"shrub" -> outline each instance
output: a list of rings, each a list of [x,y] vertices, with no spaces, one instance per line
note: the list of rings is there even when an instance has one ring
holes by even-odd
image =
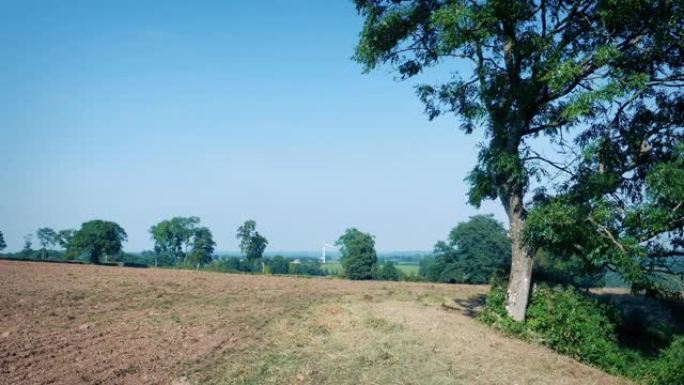
[[[502,279],[500,274],[495,274],[491,281],[491,289],[486,301],[485,306],[479,317],[481,321],[497,329],[506,333],[515,335],[524,339],[528,339],[531,335],[525,324],[516,322],[508,316],[505,308],[506,296],[506,282]]]
[[[617,343],[616,326],[611,321],[609,315],[610,310],[608,306],[599,303],[585,295],[573,289],[556,290],[547,286],[543,286],[534,291],[528,312],[527,327],[542,337],[544,343],[560,353],[569,355],[579,360],[595,364],[612,373],[621,373],[626,369],[623,355]]]
[[[377,279],[381,280],[398,281],[402,279],[402,274],[396,267],[393,262],[389,261],[385,261],[378,270]]]
[[[674,340],[670,346],[666,349],[662,350],[658,358],[652,361],[642,369],[641,375],[647,383],[655,385],[684,385],[684,337],[680,336]]]
[[[618,331],[626,326],[621,323],[635,321],[636,313],[626,317],[620,314],[610,305],[600,303],[587,294],[572,288],[559,289],[546,286],[536,287],[532,294],[526,322],[514,322],[505,311],[506,285],[502,278],[492,279],[492,287],[484,308],[480,315],[480,320],[504,332],[528,340],[535,340],[549,346],[558,352],[597,366],[610,373],[626,375],[653,385],[684,385],[684,336],[676,337],[667,349],[662,349],[655,358],[649,359],[637,351],[626,348],[619,343]]]

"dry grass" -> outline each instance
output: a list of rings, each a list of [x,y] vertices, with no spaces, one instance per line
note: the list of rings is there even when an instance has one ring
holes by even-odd
[[[58,383],[63,384],[135,384],[139,383],[216,384],[628,384],[626,380],[615,378],[543,348],[503,337],[465,315],[462,304],[487,292],[483,286],[470,286],[372,282],[237,275],[168,270],[147,270],[10,262],[0,263],[0,384]]]

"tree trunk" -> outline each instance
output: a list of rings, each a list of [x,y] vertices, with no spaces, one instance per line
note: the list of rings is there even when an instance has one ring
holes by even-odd
[[[505,207],[509,218],[509,236],[511,240],[512,254],[512,262],[507,293],[506,309],[509,315],[516,321],[524,321],[530,293],[533,263],[533,251],[528,249],[523,243],[522,237],[522,233],[525,223],[525,211],[523,205],[523,198],[521,192],[515,191],[506,198],[501,197]]]

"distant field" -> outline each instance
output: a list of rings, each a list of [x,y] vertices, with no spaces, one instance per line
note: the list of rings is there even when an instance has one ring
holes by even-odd
[[[419,265],[417,264],[402,263],[400,264],[395,264],[396,267],[405,274],[410,275],[418,275]],[[334,262],[330,263],[321,264],[323,268],[330,273],[341,272],[342,268],[340,262]]]
[[[304,278],[199,272],[190,270],[146,269],[0,261],[0,384],[166,384],[177,385],[220,384],[295,384],[299,385],[442,384],[630,384],[625,380],[613,377],[544,348],[503,336],[466,315],[488,290],[485,286],[369,281],[362,282],[325,278]]]

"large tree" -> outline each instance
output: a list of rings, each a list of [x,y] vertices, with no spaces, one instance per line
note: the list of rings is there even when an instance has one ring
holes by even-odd
[[[403,80],[418,75],[427,67],[439,65],[452,69],[467,68],[434,85],[419,85],[417,91],[430,119],[446,113],[456,114],[465,133],[482,130],[485,138],[476,166],[469,174],[469,202],[477,206],[485,199],[499,199],[508,215],[512,260],[506,308],[514,320],[524,320],[530,290],[533,260],[538,244],[523,236],[529,208],[526,203],[534,184],[559,176],[566,181],[574,180],[578,190],[606,175],[620,182],[601,189],[591,188],[592,194],[600,199],[616,190],[615,184],[628,189],[629,179],[642,180],[655,163],[672,161],[673,146],[681,140],[684,21],[681,0],[535,0],[354,0],[365,21],[355,57],[368,71],[385,62],[393,65]],[[605,239],[614,227],[594,219],[599,225],[587,230]],[[575,166],[583,160],[595,178],[576,178],[578,170]],[[668,207],[682,211],[681,207],[668,200]],[[618,240],[612,247],[621,252]]]
[[[192,245],[192,240],[200,220],[198,217],[190,216],[192,217],[174,217],[168,220],[164,220],[151,227],[149,231],[151,236],[155,243],[155,256],[164,255],[170,257],[173,264],[181,263],[190,253],[190,249]],[[155,267],[157,263],[157,258],[155,258]]]
[[[1,230],[0,232],[0,251],[6,248],[7,246],[4,239],[4,236]]]
[[[348,228],[339,238],[334,244],[338,246],[342,256],[340,260],[345,276],[350,279],[361,280],[374,279],[374,275],[377,270],[377,255],[374,248],[375,242],[373,235],[368,233],[364,233],[355,228]]]
[[[83,223],[80,229],[74,235],[69,244],[69,249],[79,254],[87,254],[89,259],[93,263],[98,264],[101,262],[101,258],[120,253],[122,250],[122,242],[127,241],[127,235],[123,228],[113,222],[101,220],[93,220],[88,222]]]
[[[459,223],[449,234],[447,241],[439,241],[435,246],[435,258],[428,275],[431,281],[457,283],[488,283],[495,271],[506,268],[510,264],[511,254],[511,246],[504,227],[490,215],[478,215],[472,217],[466,222]]]

